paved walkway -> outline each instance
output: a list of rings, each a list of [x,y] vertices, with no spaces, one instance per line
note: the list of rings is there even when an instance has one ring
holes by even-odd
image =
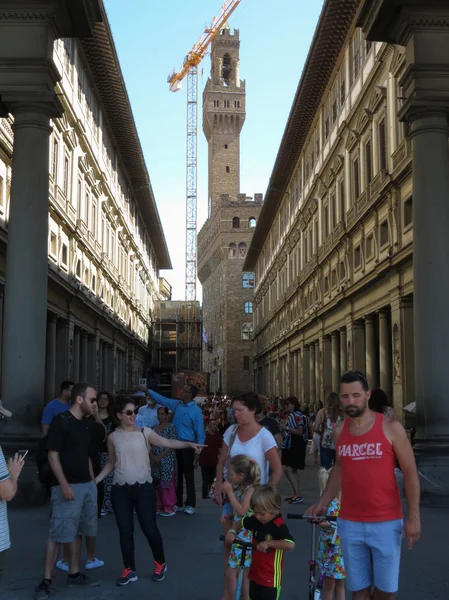
[[[222,545],[217,538],[221,532],[218,508],[209,501],[200,500],[197,513],[193,518],[180,513],[173,518],[159,520],[166,551],[168,567],[167,579],[159,584],[152,583],[149,578],[152,572],[152,556],[140,531],[136,525],[136,552],[139,581],[124,588],[117,588],[114,583],[122,568],[117,531],[113,515],[100,520],[96,555],[106,561],[105,567],[93,572],[93,576],[101,580],[101,586],[84,591],[65,588],[65,578],[62,573],[55,571],[53,600],[113,600],[126,597],[177,600],[219,600],[222,589]],[[449,532],[448,513],[444,510],[423,507],[423,533],[421,541],[411,553],[404,547],[400,600],[449,600],[449,569],[447,563]],[[41,508],[9,510],[13,545],[7,557],[2,600],[24,600],[32,597],[33,589],[42,576],[44,543],[47,538],[49,506]],[[297,543],[296,549],[286,555],[282,600],[307,600],[307,565],[310,549],[310,526],[300,521],[290,521],[289,525]],[[303,492],[306,506],[316,500],[318,491],[315,466],[308,466],[303,479]],[[285,506],[282,512],[302,512],[303,506]],[[285,480],[280,488],[285,496],[290,491]]]

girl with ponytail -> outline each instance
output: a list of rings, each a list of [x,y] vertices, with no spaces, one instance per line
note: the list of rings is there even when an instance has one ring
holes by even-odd
[[[244,516],[252,514],[250,507],[250,500],[256,486],[260,484],[261,476],[261,471],[258,463],[244,454],[240,454],[231,458],[228,464],[227,479],[223,484],[223,489],[234,511],[233,520],[240,522]],[[232,543],[227,566],[225,568],[225,589],[224,600],[233,600],[235,596],[236,583],[242,548]],[[241,600],[249,600],[249,585],[248,572],[251,562],[251,552],[247,551],[246,556]],[[241,529],[236,536],[236,540],[250,542],[252,537],[251,532],[245,529]],[[233,529],[229,530],[234,533]]]

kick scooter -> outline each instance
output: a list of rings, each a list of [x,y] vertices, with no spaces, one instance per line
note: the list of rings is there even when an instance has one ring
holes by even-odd
[[[238,573],[234,600],[240,600],[242,591],[243,579],[245,565],[245,561],[249,548],[250,550],[253,546],[252,542],[245,542],[237,540],[234,540],[233,544],[235,544],[241,547],[242,551],[240,559],[240,563],[238,569]],[[220,539],[221,541],[225,541],[225,536],[221,534]]]
[[[316,527],[318,523],[327,521],[336,523],[337,517],[314,517],[309,515],[290,513],[286,515],[288,519],[299,519],[309,521],[312,525],[311,548],[311,558],[309,562],[308,600],[321,600],[321,588],[323,581],[320,580],[325,578],[321,576],[318,586],[316,580],[316,542],[317,538],[316,533]]]

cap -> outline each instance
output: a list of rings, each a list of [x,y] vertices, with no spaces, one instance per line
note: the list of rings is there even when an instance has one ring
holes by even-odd
[[[0,401],[0,414],[6,417],[12,417],[12,413],[8,410],[4,408],[1,399]]]

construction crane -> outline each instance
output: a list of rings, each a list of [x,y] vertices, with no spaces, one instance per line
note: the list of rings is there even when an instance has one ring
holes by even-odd
[[[223,4],[219,13],[205,29],[202,35],[186,56],[181,69],[177,72],[173,71],[167,79],[170,91],[175,92],[181,89],[183,80],[187,76],[187,124],[186,147],[186,252],[185,273],[186,339],[187,352],[195,345],[196,330],[194,324],[196,313],[197,250],[196,242],[197,222],[197,146],[198,124],[198,67],[207,52],[209,45],[222,28],[241,0],[226,0]],[[188,326],[191,322],[193,327]]]

